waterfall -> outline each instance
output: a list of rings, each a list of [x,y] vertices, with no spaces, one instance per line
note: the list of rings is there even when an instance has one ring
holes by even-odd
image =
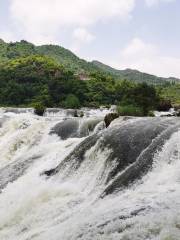
[[[106,130],[103,125],[102,116],[77,118],[72,117],[66,121],[67,113],[60,119],[50,114],[43,117],[36,116],[30,112],[12,114],[2,111],[0,115],[0,157],[0,240],[42,240],[46,239],[51,240],[102,240],[137,240],[180,239],[180,130],[180,120],[174,117],[166,118],[117,118]]]

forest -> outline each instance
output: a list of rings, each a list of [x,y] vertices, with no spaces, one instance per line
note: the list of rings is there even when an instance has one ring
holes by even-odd
[[[12,43],[8,44],[1,40],[0,43],[0,106],[29,107],[34,107],[39,109],[43,109],[47,107],[77,108],[86,107],[97,108],[103,106],[117,105],[121,115],[134,115],[143,116],[152,115],[152,111],[156,109],[165,110],[172,106],[180,103],[180,98],[177,89],[180,89],[180,86],[176,79],[170,81],[146,74],[143,74],[144,78],[139,79],[138,70],[133,76],[133,71],[120,72],[98,62],[89,63],[80,59],[68,50],[62,48],[62,47],[50,45],[37,47],[30,43],[23,41],[16,43]]]
[[[158,106],[160,99],[160,97],[154,86],[143,83],[137,83],[124,80],[115,80],[110,76],[97,72],[92,72],[88,81],[80,80],[73,72],[68,70],[64,67],[56,63],[56,61],[48,57],[42,56],[33,56],[22,57],[11,60],[0,65],[0,102],[1,106],[31,106],[54,107],[72,108],[89,107],[98,107],[102,105],[107,106],[114,104],[128,107],[130,109],[135,108],[139,115],[146,115]]]

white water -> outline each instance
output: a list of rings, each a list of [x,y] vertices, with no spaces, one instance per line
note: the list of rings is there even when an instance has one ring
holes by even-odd
[[[165,112],[161,111],[162,112],[158,111],[154,111],[155,116],[157,117],[164,116],[169,116],[167,115],[172,116],[176,115],[176,112],[174,108],[169,109],[171,110]]]
[[[180,240],[180,234],[180,132],[175,133],[168,142],[164,145],[163,150],[155,155],[153,169],[140,181],[130,188],[109,196],[103,199],[99,198],[104,186],[109,169],[104,173],[106,157],[110,154],[110,150],[106,149],[102,152],[98,149],[98,143],[86,152],[86,156],[85,160],[77,171],[65,178],[64,172],[61,172],[54,176],[48,179],[40,175],[44,170],[48,170],[58,165],[83,139],[73,138],[63,141],[55,135],[47,134],[56,121],[50,121],[45,118],[37,117],[31,114],[15,114],[6,119],[0,131],[0,169],[18,161],[23,162],[32,158],[36,158],[25,171],[25,173],[12,183],[9,183],[2,191],[0,195],[0,240],[72,240],[77,239],[86,240],[90,239],[101,240]],[[131,213],[139,212],[137,215]]]

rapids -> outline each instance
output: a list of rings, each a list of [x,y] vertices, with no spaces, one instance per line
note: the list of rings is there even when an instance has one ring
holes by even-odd
[[[81,118],[75,118],[62,111],[57,111],[52,114],[52,110],[43,117],[37,117],[30,108],[28,111],[0,111],[0,118],[0,240],[142,240],[180,240],[180,234],[180,120],[174,117],[136,118],[120,118],[113,121],[106,130],[102,121],[105,112],[89,114]]]

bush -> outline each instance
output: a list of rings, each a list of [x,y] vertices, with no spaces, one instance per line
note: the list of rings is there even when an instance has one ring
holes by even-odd
[[[157,107],[157,110],[160,111],[165,111],[165,112],[170,110],[172,107],[171,101],[170,100],[166,100],[162,99],[159,103]]]
[[[80,117],[83,118],[84,116],[84,112],[82,110],[80,113]]]
[[[173,105],[175,111],[179,111],[180,109],[180,104],[177,104]]]
[[[155,115],[153,111],[149,111],[148,113],[148,117],[155,117]]]
[[[74,95],[73,94],[69,94],[66,98],[63,104],[64,107],[67,108],[74,109],[78,109],[80,106],[80,102],[78,98]]]
[[[74,117],[78,117],[78,113],[76,109],[74,112]]]
[[[177,111],[176,116],[179,117],[180,117],[180,111]]]
[[[149,111],[154,110],[159,102],[159,98],[155,89],[154,86],[149,85],[146,83],[139,83],[141,84],[137,84],[132,91],[132,93],[130,97],[131,100],[132,98],[132,104],[134,104],[142,109],[143,115],[146,116],[147,116]]]
[[[32,106],[33,107],[34,107],[35,114],[40,115],[38,116],[43,116],[44,113],[46,108],[41,102],[35,102],[37,103],[33,103]]]
[[[123,106],[119,106],[117,109],[119,115],[122,116],[143,116],[143,110],[139,107],[132,105],[125,105]]]

